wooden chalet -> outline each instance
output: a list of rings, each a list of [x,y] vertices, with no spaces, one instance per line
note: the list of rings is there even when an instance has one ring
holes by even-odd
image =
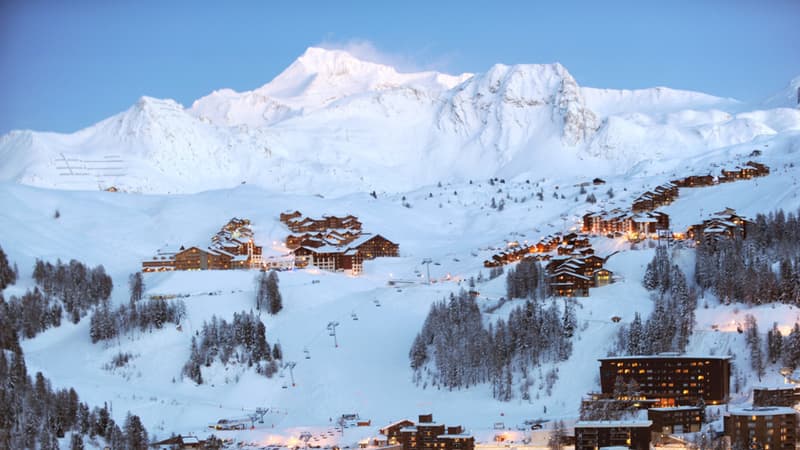
[[[377,257],[395,257],[399,256],[399,245],[387,239],[379,234],[363,234],[347,245],[351,248],[357,249],[364,259],[373,259]]]
[[[647,191],[634,200],[631,208],[634,213],[638,213],[650,211],[662,206],[672,203],[678,195],[678,186],[673,183],[666,183],[657,187],[652,191]]]
[[[610,270],[604,268],[600,268],[594,270],[592,274],[592,280],[593,282],[592,287],[601,287],[610,284],[612,280],[613,274]]]
[[[638,236],[657,234],[659,230],[664,230],[669,229],[670,220],[668,214],[658,211],[648,211],[640,213],[632,213],[622,210],[616,209],[609,212],[594,212],[588,213],[583,216],[583,232],[598,235],[606,235],[619,233],[624,234],[634,234]]]
[[[211,239],[211,245],[207,247],[199,246],[192,246],[188,248],[182,246],[177,250],[163,249],[158,251],[154,258],[142,262],[142,270],[146,272],[173,270],[218,270],[256,268],[262,267],[262,247],[255,244],[250,226],[250,221],[246,219],[233,218],[215,235]]]
[[[354,215],[348,215],[341,217],[330,215],[325,215],[320,219],[316,219],[309,217],[303,217],[299,211],[281,213],[279,217],[281,221],[294,233],[323,232],[336,229],[360,231],[362,226],[361,222]]]
[[[197,449],[201,449],[205,448],[205,441],[203,441],[194,436],[186,436],[178,435],[180,436],[175,436],[159,441],[151,443],[150,447],[160,450],[172,450]]]
[[[227,270],[233,268],[233,255],[224,251],[219,250],[205,249],[194,246],[180,251],[175,255],[175,266],[176,270]]]
[[[157,250],[156,255],[149,260],[142,261],[142,272],[152,272],[171,271],[176,269],[175,264],[175,256],[179,250],[171,247],[165,247]]]
[[[726,208],[725,210],[714,213],[710,219],[705,220],[701,223],[690,226],[686,233],[687,238],[695,240],[698,244],[702,240],[709,242],[714,242],[723,239],[742,238],[746,238],[748,226],[752,226],[752,222],[740,216],[732,208]]]
[[[295,261],[294,263],[296,268],[305,268],[310,266],[314,266],[322,270],[331,271],[348,271],[354,275],[361,273],[363,270],[363,258],[357,249],[327,245],[320,247],[311,247],[301,246],[293,251]]]
[[[548,278],[550,289],[553,295],[565,297],[574,297],[578,296],[585,297],[589,295],[589,289],[592,283],[591,278],[562,267],[549,275]]]
[[[604,180],[600,178],[594,178],[592,183],[595,185],[601,185],[606,183],[605,180]]]
[[[741,180],[747,180],[756,177],[765,176],[769,174],[770,172],[769,168],[765,165],[754,161],[749,161],[742,166],[738,166],[732,169],[722,169],[720,177],[718,177],[719,182],[731,182]]]
[[[474,450],[475,444],[474,436],[468,433],[460,426],[448,426],[434,422],[431,414],[419,415],[419,420],[417,424],[407,420],[397,422],[381,429],[381,434],[385,434],[390,445],[394,442],[401,445],[403,450]]]
[[[400,443],[400,430],[404,428],[413,427],[415,422],[407,419],[403,419],[395,422],[384,427],[379,430],[379,433],[385,436],[388,444],[393,445]]]
[[[679,187],[688,188],[699,187],[712,186],[716,184],[715,177],[710,174],[706,175],[693,175],[671,181],[672,184]]]
[[[770,168],[763,164],[753,161],[748,161],[745,165],[745,167],[751,167],[754,169],[753,176],[758,177],[762,176],[766,176],[770,174]],[[757,151],[757,150],[753,152],[755,153]],[[757,154],[760,155],[760,153]]]

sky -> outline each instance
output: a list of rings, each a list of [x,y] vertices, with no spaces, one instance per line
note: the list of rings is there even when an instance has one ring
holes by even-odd
[[[494,64],[561,62],[582,86],[634,89],[661,86],[699,91],[746,101],[758,101],[786,87],[790,79],[800,75],[800,0],[558,1],[481,2],[457,1],[334,1],[277,2],[261,1],[215,2],[193,1],[26,1],[0,0],[0,135],[14,129],[73,132],[129,108],[141,96],[171,98],[186,106],[217,89],[251,90],[267,83],[311,46],[346,49],[367,60],[392,64],[402,71],[432,69],[450,73],[485,72]]]

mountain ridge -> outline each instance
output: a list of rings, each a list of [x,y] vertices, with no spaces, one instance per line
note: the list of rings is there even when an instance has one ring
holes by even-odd
[[[251,91],[217,90],[185,107],[173,100],[142,97],[127,110],[71,134],[14,131],[0,138],[0,153],[8,161],[0,171],[0,180],[53,188],[94,189],[114,186],[124,190],[149,193],[187,193],[229,187],[245,182],[276,190],[334,195],[357,191],[405,191],[443,180],[463,180],[496,176],[539,178],[550,174],[549,164],[569,173],[633,170],[641,162],[651,160],[675,161],[679,158],[800,128],[800,110],[779,109],[748,113],[742,103],[697,92],[663,88],[617,90],[582,87],[561,63],[541,64],[492,65],[485,73],[452,75],[435,72],[402,73],[389,66],[360,60],[344,51],[311,48],[271,81]],[[116,155],[123,166],[103,174],[85,161],[96,161]],[[86,170],[65,172],[63,160],[71,161]]]

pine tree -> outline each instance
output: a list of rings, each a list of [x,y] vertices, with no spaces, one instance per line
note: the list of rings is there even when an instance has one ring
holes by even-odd
[[[276,271],[271,270],[267,279],[267,296],[269,307],[269,313],[274,315],[283,309],[281,294],[279,288],[279,279]]]
[[[136,415],[132,415],[128,412],[124,426],[124,431],[127,450],[148,450],[148,441],[147,432],[141,422],[140,418]]]
[[[83,439],[79,433],[72,432],[70,440],[70,450],[84,450],[84,446]]]
[[[141,272],[137,272],[130,275],[129,279],[130,299],[131,304],[134,304],[139,301],[143,298],[144,286],[143,277]]]
[[[770,363],[774,364],[782,358],[783,337],[779,329],[778,330],[777,322],[775,322],[772,329],[768,331],[767,335],[768,347],[768,358]]]
[[[12,285],[16,282],[17,274],[14,268],[10,265],[5,253],[0,246],[0,291],[4,290],[7,286]]]

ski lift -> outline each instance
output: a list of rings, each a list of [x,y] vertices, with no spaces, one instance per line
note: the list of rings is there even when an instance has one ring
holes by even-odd
[[[282,388],[283,389],[288,389],[288,385],[285,383],[283,383]]]
[[[308,349],[309,348],[304,348],[303,353],[304,351],[305,359],[310,359],[310,353]]]

